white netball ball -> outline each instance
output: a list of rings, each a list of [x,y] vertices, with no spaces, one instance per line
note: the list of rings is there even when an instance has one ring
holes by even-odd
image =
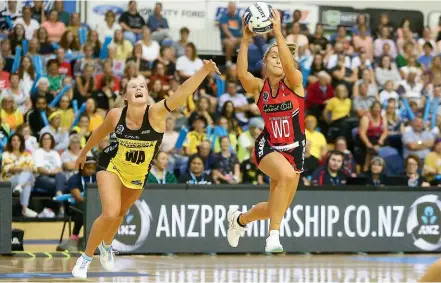
[[[244,14],[245,22],[248,26],[251,31],[256,34],[264,34],[269,32],[273,29],[273,25],[270,20],[272,17],[271,13],[272,9],[271,5],[263,2],[258,2],[248,7]]]

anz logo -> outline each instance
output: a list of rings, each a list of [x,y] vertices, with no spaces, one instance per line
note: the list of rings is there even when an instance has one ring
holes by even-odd
[[[422,224],[419,230],[418,235],[439,235],[439,225],[436,225],[437,217],[435,214],[434,208],[431,206],[426,206],[424,209],[424,213],[421,217],[421,220]]]

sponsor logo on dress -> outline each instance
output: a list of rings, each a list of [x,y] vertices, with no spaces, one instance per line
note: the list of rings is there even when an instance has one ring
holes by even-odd
[[[259,158],[263,156],[263,152],[265,144],[265,137],[262,136],[260,140],[259,141],[258,154]]]
[[[149,134],[150,132],[150,130],[145,130],[140,133],[142,134]]]
[[[293,109],[293,105],[292,101],[287,101],[282,103],[276,104],[265,104],[263,107],[263,111],[266,113],[272,113],[279,112],[288,111]]]
[[[265,91],[263,94],[263,100],[265,103],[268,102],[269,97],[269,93]]]
[[[122,133],[124,130],[124,126],[122,125],[118,125],[116,129],[116,133],[118,134],[122,134]]]

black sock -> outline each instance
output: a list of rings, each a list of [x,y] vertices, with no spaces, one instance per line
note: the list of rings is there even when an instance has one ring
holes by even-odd
[[[239,217],[237,217],[237,223],[240,224],[238,225],[242,227],[246,227],[246,225],[242,225],[239,220],[241,215],[243,214],[239,215]]]

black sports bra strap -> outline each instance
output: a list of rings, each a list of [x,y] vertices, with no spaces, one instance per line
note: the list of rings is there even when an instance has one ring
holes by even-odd
[[[149,113],[150,105],[147,105],[147,106],[143,119],[142,128],[147,127],[151,128],[149,127],[151,127],[149,121],[149,117],[148,119]]]
[[[120,124],[125,125],[125,122],[127,110],[127,106],[123,107],[120,117],[118,124],[118,125]]]

